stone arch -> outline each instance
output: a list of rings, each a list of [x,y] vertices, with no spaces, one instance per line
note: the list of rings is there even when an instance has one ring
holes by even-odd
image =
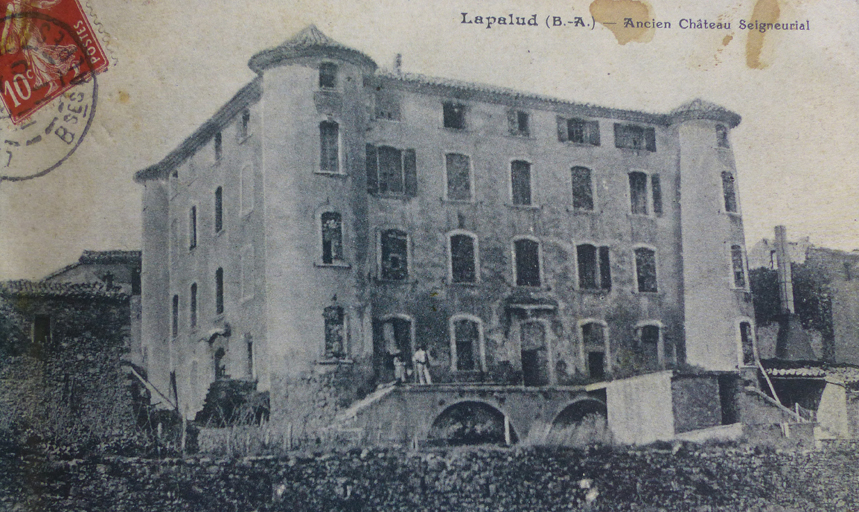
[[[495,405],[481,400],[462,400],[446,406],[432,421],[428,434],[428,443],[438,445],[506,444],[512,444],[518,442],[518,437],[508,415],[501,410]]]
[[[607,406],[601,401],[594,398],[583,398],[572,402],[563,408],[555,417],[551,424],[546,440],[546,444],[565,446],[584,446],[592,444],[611,444],[611,435],[607,422]]]

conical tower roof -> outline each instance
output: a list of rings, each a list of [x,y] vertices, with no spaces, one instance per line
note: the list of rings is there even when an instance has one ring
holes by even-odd
[[[356,50],[342,44],[328,37],[314,25],[311,24],[277,47],[261,51],[252,57],[249,62],[249,67],[257,73],[278,65],[283,61],[303,57],[311,57],[326,56],[343,60],[362,66],[369,66],[373,71],[377,67],[376,63],[368,56]]]
[[[736,127],[741,121],[741,116],[725,108],[713,103],[697,98],[682,105],[671,112],[670,116],[673,122],[680,122],[697,119],[704,119],[722,122],[727,124],[732,128]]]

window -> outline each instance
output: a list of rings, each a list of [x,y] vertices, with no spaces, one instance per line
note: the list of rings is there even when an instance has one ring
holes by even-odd
[[[727,128],[723,125],[716,125],[716,129],[717,147],[724,148],[729,148],[728,133]]]
[[[508,113],[508,132],[510,135],[526,137],[530,136],[530,117],[527,112],[518,110],[510,110]]]
[[[337,305],[333,305],[325,308],[323,315],[324,319],[325,339],[325,358],[341,358],[346,356],[345,323],[345,316],[343,308]]]
[[[645,149],[651,152],[656,152],[655,128],[651,127],[644,127],[633,125],[626,125],[614,123],[615,145],[618,148],[623,148],[640,150]]]
[[[246,334],[245,336],[247,351],[246,355],[247,361],[247,377],[253,380],[254,376],[254,346],[252,338],[250,334]]]
[[[654,214],[658,216],[662,216],[663,210],[661,184],[660,176],[657,174],[651,174],[651,190],[653,209]]]
[[[631,172],[629,175],[630,199],[631,203],[631,213],[639,215],[648,215],[647,182],[647,174],[640,172]]]
[[[220,232],[223,228],[223,188],[219,186],[216,188],[214,196],[214,226],[215,232]]]
[[[378,91],[375,96],[375,115],[376,119],[380,119],[396,121],[400,121],[400,98],[394,93],[386,91]]]
[[[226,370],[226,364],[224,360],[226,355],[224,348],[218,348],[214,354],[213,360],[215,380],[222,380],[228,378]],[[171,372],[171,382],[175,382],[175,372]]]
[[[541,286],[539,252],[539,243],[532,239],[519,239],[514,242],[515,280],[517,286],[528,286],[537,287]]]
[[[756,361],[754,346],[754,341],[752,327],[751,323],[747,321],[744,321],[739,324],[740,330],[741,345],[743,361],[743,365],[748,366],[754,366]]]
[[[657,292],[656,256],[656,252],[652,249],[640,247],[634,250],[637,281],[637,288],[639,292]]]
[[[197,211],[196,206],[192,206],[189,213],[189,249],[194,249],[197,244]]]
[[[411,149],[402,150],[386,146],[377,147],[369,144],[366,147],[366,163],[368,192],[373,193],[397,195],[404,195],[412,197],[417,196],[416,157],[415,150]]]
[[[214,140],[214,144],[215,160],[220,161],[222,157],[222,136],[221,131],[215,134]]]
[[[243,300],[253,297],[255,290],[255,278],[254,249],[252,245],[248,245],[242,248],[240,255],[240,267],[241,275],[240,279],[241,287],[241,296]]]
[[[319,71],[319,88],[335,88],[337,85],[337,65],[333,63],[325,62],[320,64]]]
[[[606,355],[605,357],[606,328],[605,324],[597,321],[589,321],[581,325],[581,329],[583,348],[587,358],[587,371],[590,378],[599,380],[604,379],[606,371]]]
[[[600,138],[599,125],[598,121],[590,121],[574,118],[570,119],[561,117],[557,117],[557,122],[558,140],[561,142],[568,142],[598,146],[600,145]]]
[[[514,205],[523,206],[531,206],[531,175],[530,170],[531,166],[528,162],[516,160],[511,163],[511,179],[512,201]]]
[[[247,164],[241,168],[240,183],[240,198],[242,214],[246,214],[252,211],[254,207],[254,194],[255,182],[254,169],[252,164]]]
[[[639,342],[639,349],[645,368],[651,370],[659,368],[663,366],[663,360],[660,354],[660,347],[661,329],[659,325],[647,324],[639,326],[638,330]]]
[[[175,218],[171,220],[170,227],[170,248],[171,256],[174,261],[178,259],[180,238],[179,231],[179,220]]]
[[[224,273],[222,268],[217,268],[215,275],[215,284],[216,310],[216,314],[219,315],[224,313]]]
[[[171,333],[174,338],[178,336],[179,324],[179,295],[174,295],[172,299],[172,312]]]
[[[466,128],[465,121],[465,106],[461,104],[453,102],[445,102],[443,105],[443,126],[446,128],[462,130]]]
[[[472,198],[470,164],[470,160],[468,156],[460,154],[446,154],[447,196],[447,200],[470,201]]]
[[[33,346],[34,352],[37,356],[41,355],[43,350],[47,348],[51,343],[51,319],[49,315],[35,315],[33,322]]]
[[[190,315],[190,326],[192,329],[197,327],[197,292],[198,288],[196,283],[193,283],[190,288],[189,311]]]
[[[611,289],[611,281],[609,247],[604,246],[598,247],[588,244],[577,245],[577,256],[579,285],[580,289],[591,290],[602,290],[607,291]]]
[[[249,133],[250,111],[247,109],[245,109],[242,114],[241,122],[240,127],[240,137],[243,139],[248,137]]]
[[[324,121],[319,124],[320,132],[320,172],[339,173],[339,125],[333,121]]]
[[[731,172],[723,171],[721,174],[724,199],[725,211],[731,213],[738,213],[734,181],[734,177]]]
[[[330,264],[343,261],[342,230],[342,221],[341,214],[336,212],[324,212],[321,216],[322,254],[322,264]]]
[[[408,237],[406,233],[395,229],[382,231],[380,240],[381,250],[381,279],[386,280],[405,280],[408,276]]]
[[[480,346],[481,330],[480,323],[474,319],[458,317],[454,317],[452,322],[453,346],[453,351],[452,358],[454,365],[454,369],[460,371],[472,371],[482,369],[481,360],[481,350]]]
[[[470,234],[459,233],[450,235],[449,240],[449,244],[451,272],[451,282],[456,283],[474,283],[477,279],[476,237]]]
[[[731,258],[732,268],[733,284],[735,288],[745,289],[747,280],[746,280],[744,251],[742,246],[738,245],[731,245]]]
[[[572,180],[573,210],[584,211],[593,211],[594,207],[594,199],[592,178],[590,169],[583,167],[573,167],[571,170]]]

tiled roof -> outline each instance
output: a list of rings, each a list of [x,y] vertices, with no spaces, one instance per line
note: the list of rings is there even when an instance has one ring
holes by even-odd
[[[285,59],[322,54],[334,54],[348,61],[352,61],[360,65],[368,65],[373,71],[377,67],[375,62],[368,56],[358,51],[331,39],[323,33],[314,25],[310,25],[277,47],[261,51],[252,57],[248,64],[251,69],[258,73],[268,68],[276,65]]]
[[[785,361],[768,360],[761,362],[770,377],[824,379],[828,381],[841,382],[849,386],[859,385],[859,367],[848,364],[830,364],[814,361],[799,361],[795,362]]]
[[[139,263],[141,259],[141,251],[137,250],[127,251],[119,250],[99,251],[85,250],[78,261],[83,264],[102,264],[125,263]]]
[[[6,296],[23,297],[91,299],[126,299],[128,295],[116,290],[106,291],[98,284],[78,284],[24,280],[0,281],[0,295]]]
[[[670,115],[675,122],[696,119],[705,119],[724,122],[730,125],[731,128],[735,127],[740,123],[741,119],[739,115],[716,104],[700,99],[695,99],[673,110]]]

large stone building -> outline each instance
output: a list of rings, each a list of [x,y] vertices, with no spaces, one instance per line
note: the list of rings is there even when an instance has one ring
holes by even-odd
[[[190,419],[201,407],[210,383],[221,378],[247,379],[272,392],[272,418],[287,417],[296,409],[297,385],[321,375],[348,375],[347,383],[331,384],[342,406],[395,379],[399,361],[409,365],[418,346],[430,352],[432,383],[552,388],[596,383],[690,365],[728,373],[753,363],[753,318],[735,166],[729,134],[741,117],[721,107],[697,99],[665,115],[600,107],[491,86],[379,69],[369,56],[331,40],[312,25],[281,45],[254,55],[248,65],[259,75],[162,161],[135,174],[144,187],[142,337],[151,379],[161,390],[175,387],[181,409]],[[278,397],[290,396],[291,405],[278,406]]]

